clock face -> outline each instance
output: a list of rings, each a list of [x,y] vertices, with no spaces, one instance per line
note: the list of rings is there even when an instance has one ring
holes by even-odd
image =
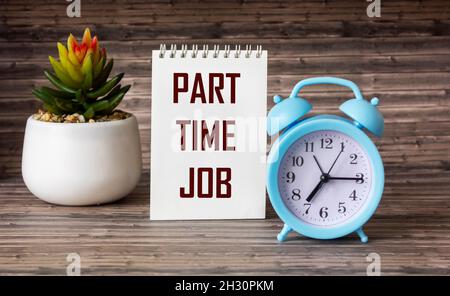
[[[325,130],[310,133],[296,140],[289,148],[281,160],[278,173],[279,191],[284,203],[291,212],[304,222],[313,225],[322,227],[333,226],[344,223],[357,214],[363,207],[369,197],[372,181],[372,166],[365,150],[354,139],[343,133],[337,131]]]

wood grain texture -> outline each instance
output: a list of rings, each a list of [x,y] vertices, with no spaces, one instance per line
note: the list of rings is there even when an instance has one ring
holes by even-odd
[[[450,4],[446,0],[416,1],[382,1],[382,18],[372,20],[366,16],[366,1],[351,0],[335,1],[310,0],[304,1],[205,1],[82,0],[82,18],[72,20],[65,15],[66,1],[46,0],[0,0],[0,274],[65,274],[67,253],[78,252],[82,259],[82,274],[243,274],[338,274],[366,274],[366,256],[373,251],[381,255],[383,274],[450,274]],[[159,48],[161,42],[183,44],[261,44],[269,50],[268,95],[269,108],[273,94],[287,95],[296,81],[310,76],[333,75],[351,79],[359,85],[366,97],[379,96],[386,123],[386,133],[382,139],[374,139],[384,160],[386,173],[385,193],[381,205],[366,227],[371,243],[362,246],[354,235],[334,241],[316,241],[295,236],[284,244],[278,244],[274,238],[282,225],[268,203],[266,220],[148,222],[149,206],[151,50]],[[121,108],[136,114],[140,126],[144,164],[142,180],[134,192],[118,203],[97,207],[59,207],[43,203],[31,195],[21,180],[20,162],[25,119],[41,105],[31,95],[31,87],[46,84],[41,71],[50,67],[46,56],[57,54],[55,40],[64,40],[70,31],[80,35],[85,25],[91,26],[116,62],[115,72],[126,71],[125,80],[133,85]],[[313,114],[326,113],[339,114],[337,106],[352,95],[344,88],[329,86],[307,87],[303,94],[315,104]]]

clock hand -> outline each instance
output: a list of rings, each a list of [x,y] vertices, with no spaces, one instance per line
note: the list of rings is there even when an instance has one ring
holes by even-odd
[[[357,177],[331,177],[331,176],[327,178],[330,180],[352,180],[359,181],[364,179],[360,177],[359,178]]]
[[[334,161],[332,165],[327,173],[327,174],[331,174],[330,173],[337,161],[343,151],[343,149],[341,149],[341,150]]]
[[[309,195],[306,200],[308,202],[310,202],[313,198],[323,185],[325,182],[322,178],[320,181],[312,191]]]
[[[314,154],[313,157],[322,174],[324,174],[324,172],[321,166],[318,161],[318,160]]]

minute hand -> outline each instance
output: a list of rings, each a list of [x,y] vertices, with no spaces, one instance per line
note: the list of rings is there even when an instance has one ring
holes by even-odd
[[[359,180],[363,180],[363,178],[359,177],[360,178],[356,177],[331,177],[331,176],[327,178],[330,180],[354,180],[358,181]]]
[[[333,168],[339,158],[343,151],[343,149],[341,149],[336,158],[332,164],[330,168],[327,173],[329,175]]]

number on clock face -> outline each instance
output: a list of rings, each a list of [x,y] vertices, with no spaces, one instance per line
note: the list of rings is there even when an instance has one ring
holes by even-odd
[[[304,222],[318,226],[329,226],[342,223],[349,219],[359,211],[367,200],[370,191],[372,180],[372,170],[370,160],[367,156],[366,151],[352,138],[340,132],[334,131],[318,131],[303,136],[293,143],[281,160],[278,176],[279,190],[285,204],[291,212]]]

